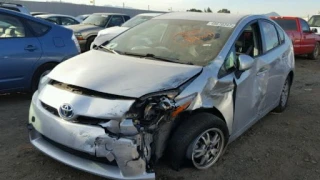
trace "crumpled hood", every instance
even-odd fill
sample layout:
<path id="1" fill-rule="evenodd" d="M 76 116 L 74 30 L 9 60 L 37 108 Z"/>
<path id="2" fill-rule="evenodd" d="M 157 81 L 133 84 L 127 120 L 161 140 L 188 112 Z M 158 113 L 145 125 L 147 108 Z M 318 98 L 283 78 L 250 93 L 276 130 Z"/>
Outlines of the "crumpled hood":
<path id="1" fill-rule="evenodd" d="M 76 24 L 78 25 L 73 25 L 65 26 L 65 27 L 74 31 L 75 32 L 80 32 L 78 33 L 90 31 L 95 31 L 99 32 L 97 31 L 104 29 L 101 27 L 93 25 L 81 24 Z"/>
<path id="2" fill-rule="evenodd" d="M 89 52 L 79 55 L 60 64 L 48 75 L 48 77 L 57 81 L 105 93 L 123 96 L 138 98 L 146 94 L 154 92 L 176 88 L 183 83 L 200 72 L 203 67 L 152 60 L 121 55 L 113 54 L 97 50 L 91 50 Z"/>

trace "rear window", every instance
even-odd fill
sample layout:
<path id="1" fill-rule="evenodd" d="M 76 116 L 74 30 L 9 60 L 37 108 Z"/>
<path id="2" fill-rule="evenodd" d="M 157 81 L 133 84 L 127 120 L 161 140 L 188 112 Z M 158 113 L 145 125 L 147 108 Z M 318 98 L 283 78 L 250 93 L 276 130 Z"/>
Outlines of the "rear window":
<path id="1" fill-rule="evenodd" d="M 36 36 L 42 36 L 48 32 L 50 28 L 49 26 L 36 22 L 32 21 L 27 21 L 27 22 L 31 28 L 33 32 L 34 32 Z"/>
<path id="2" fill-rule="evenodd" d="M 296 20 L 292 19 L 293 20 L 289 19 L 291 20 L 283 19 L 274 19 L 274 21 L 278 23 L 284 30 L 297 30 L 297 25 Z"/>
<path id="3" fill-rule="evenodd" d="M 0 6 L 0 8 L 3 8 L 15 11 L 19 12 L 21 11 L 17 8 L 11 7 Z"/>

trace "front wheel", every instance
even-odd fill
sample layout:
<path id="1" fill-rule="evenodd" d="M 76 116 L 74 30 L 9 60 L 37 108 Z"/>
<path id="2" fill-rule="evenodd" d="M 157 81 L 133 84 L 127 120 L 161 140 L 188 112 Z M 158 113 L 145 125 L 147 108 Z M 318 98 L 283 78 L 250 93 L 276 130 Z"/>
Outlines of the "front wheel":
<path id="1" fill-rule="evenodd" d="M 222 155 L 228 141 L 228 130 L 226 125 L 224 121 L 213 115 L 208 113 L 200 113 L 192 116 L 184 122 L 177 130 L 170 141 L 169 146 L 169 154 L 171 162 L 172 168 L 179 171 L 180 167 L 184 160 L 189 160 L 198 169 L 206 169 L 214 165 L 217 161 Z"/>
<path id="2" fill-rule="evenodd" d="M 309 58 L 313 60 L 319 59 L 318 58 L 319 54 L 319 50 L 320 46 L 318 42 L 317 42 L 313 51 L 313 52 L 308 55 Z"/>

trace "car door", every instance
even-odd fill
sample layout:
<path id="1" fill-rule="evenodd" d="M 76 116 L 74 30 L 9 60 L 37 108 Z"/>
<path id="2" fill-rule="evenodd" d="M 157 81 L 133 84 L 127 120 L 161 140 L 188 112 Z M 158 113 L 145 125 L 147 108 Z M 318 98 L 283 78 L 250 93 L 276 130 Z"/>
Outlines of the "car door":
<path id="1" fill-rule="evenodd" d="M 271 21 L 265 20 L 261 20 L 259 24 L 260 24 L 260 28 L 262 39 L 263 50 L 263 54 L 261 58 L 263 64 L 258 73 L 265 74 L 267 79 L 266 100 L 265 106 L 260 113 L 261 117 L 270 111 L 279 103 L 280 95 L 284 83 L 283 74 L 284 74 L 283 67 L 287 61 L 289 51 L 284 44 L 284 34 L 283 30 Z"/>
<path id="2" fill-rule="evenodd" d="M 262 56 L 261 36 L 258 21 L 256 21 L 247 25 L 240 34 L 229 53 L 224 65 L 225 72 L 227 72 L 234 69 L 232 75 L 234 79 L 235 86 L 234 103 L 234 119 L 232 127 L 232 131 L 236 137 L 242 134 L 246 129 L 250 127 L 251 123 L 258 119 L 259 115 L 263 108 L 265 108 L 268 74 L 260 72 L 262 67 L 263 68 L 265 64 Z M 254 62 L 251 68 L 245 71 L 241 71 L 237 70 L 238 64 L 238 57 L 243 54 L 251 56 L 254 60 Z"/>
<path id="3" fill-rule="evenodd" d="M 4 29 L 0 36 L 0 91 L 11 89 L 17 89 L 24 88 L 29 77 L 32 76 L 32 67 L 37 60 L 41 57 L 42 53 L 41 45 L 36 37 L 33 37 L 26 25 L 23 19 L 19 18 L 19 17 L 4 13 L 0 13 L 0 29 Z"/>
<path id="4" fill-rule="evenodd" d="M 121 26 L 124 22 L 123 17 L 119 15 L 113 15 L 110 19 L 107 25 L 107 28 L 117 26 Z"/>
<path id="5" fill-rule="evenodd" d="M 303 19 L 299 19 L 300 24 L 302 31 L 301 43 L 301 47 L 303 51 L 303 53 L 309 53 L 313 52 L 313 51 L 315 47 L 316 41 L 313 33 L 310 29 L 310 27 L 308 23 L 304 20 Z"/>

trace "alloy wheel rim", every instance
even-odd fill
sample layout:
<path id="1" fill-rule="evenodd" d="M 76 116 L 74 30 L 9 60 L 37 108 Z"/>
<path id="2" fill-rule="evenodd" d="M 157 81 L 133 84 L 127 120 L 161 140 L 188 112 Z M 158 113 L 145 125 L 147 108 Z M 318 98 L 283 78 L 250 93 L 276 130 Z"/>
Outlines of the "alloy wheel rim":
<path id="1" fill-rule="evenodd" d="M 192 157 L 192 161 L 195 167 L 199 169 L 206 169 L 212 166 L 218 159 L 221 155 L 223 150 L 225 139 L 224 141 L 224 136 L 222 131 L 221 130 L 216 128 L 211 128 L 213 129 L 209 129 L 196 138 L 193 144 Z"/>
<path id="2" fill-rule="evenodd" d="M 315 48 L 314 55 L 316 58 L 319 54 L 319 45 L 317 44 Z"/>
<path id="3" fill-rule="evenodd" d="M 288 97 L 289 91 L 289 84 L 287 80 L 283 88 L 282 92 L 281 101 L 281 105 L 284 106 L 286 105 Z"/>

